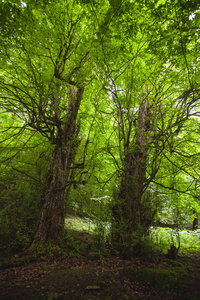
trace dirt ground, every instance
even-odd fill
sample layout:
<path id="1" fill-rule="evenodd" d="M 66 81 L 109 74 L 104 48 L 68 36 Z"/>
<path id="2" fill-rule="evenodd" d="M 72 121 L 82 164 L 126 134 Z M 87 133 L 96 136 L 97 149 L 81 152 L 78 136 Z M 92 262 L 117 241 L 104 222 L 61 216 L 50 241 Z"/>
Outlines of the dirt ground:
<path id="1" fill-rule="evenodd" d="M 194 255 L 189 257 L 179 257 L 176 261 L 169 260 L 162 256 L 156 257 L 146 261 L 137 257 L 130 260 L 124 260 L 116 256 L 102 259 L 89 259 L 82 256 L 76 257 L 60 258 L 48 260 L 44 259 L 35 262 L 14 267 L 8 267 L 0 269 L 0 300 L 10 300 L 25 299 L 34 300 L 41 299 L 45 300 L 64 299 L 85 299 L 89 300 L 94 299 L 126 299 L 189 299 L 200 299 L 200 258 Z"/>

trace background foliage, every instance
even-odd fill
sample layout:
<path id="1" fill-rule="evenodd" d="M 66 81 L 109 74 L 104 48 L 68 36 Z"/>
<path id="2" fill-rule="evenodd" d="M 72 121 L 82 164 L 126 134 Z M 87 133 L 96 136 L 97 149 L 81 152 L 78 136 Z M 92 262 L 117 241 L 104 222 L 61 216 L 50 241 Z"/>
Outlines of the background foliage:
<path id="1" fill-rule="evenodd" d="M 148 129 L 145 133 L 146 142 L 145 177 L 142 187 L 141 206 L 144 220 L 150 219 L 148 226 L 169 226 L 183 229 L 186 225 L 190 227 L 200 211 L 199 196 L 199 63 L 199 16 L 200 12 L 198 1 L 170 1 L 166 0 L 146 1 L 109 1 L 105 0 L 91 1 L 12 1 L 6 0 L 1 2 L 0 81 L 0 191 L 1 253 L 19 252 L 30 246 L 39 224 L 42 206 L 45 198 L 45 182 L 49 165 L 60 128 L 67 124 L 65 117 L 69 107 L 67 100 L 71 86 L 85 87 L 76 122 L 77 144 L 76 154 L 70 167 L 65 192 L 67 214 L 88 218 L 91 222 L 95 222 L 104 239 L 108 225 L 113 223 L 113 207 L 121 192 L 122 180 L 126 174 L 125 161 L 128 153 L 135 155 L 141 150 L 138 144 L 138 137 L 141 133 L 139 126 L 139 111 L 144 99 L 148 99 L 149 113 L 146 123 Z M 132 243 L 139 239 L 143 249 L 145 236 L 133 237 Z M 122 222 L 128 223 L 121 210 Z M 168 243 L 175 243 L 172 238 Z"/>

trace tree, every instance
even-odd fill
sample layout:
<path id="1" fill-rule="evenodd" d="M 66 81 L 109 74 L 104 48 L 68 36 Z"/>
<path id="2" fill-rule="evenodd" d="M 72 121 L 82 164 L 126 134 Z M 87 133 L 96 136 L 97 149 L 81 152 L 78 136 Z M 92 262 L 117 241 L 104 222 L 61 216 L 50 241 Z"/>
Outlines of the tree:
<path id="1" fill-rule="evenodd" d="M 65 209 L 65 190 L 68 183 L 69 173 L 78 147 L 80 143 L 78 113 L 84 92 L 92 65 L 90 52 L 94 38 L 92 30 L 94 24 L 88 21 L 91 16 L 90 11 L 74 1 L 60 1 L 44 5 L 44 3 L 40 6 L 36 3 L 25 5 L 18 7 L 21 17 L 21 24 L 13 30 L 9 41 L 2 39 L 2 44 L 4 51 L 1 55 L 0 87 L 1 93 L 1 106 L 3 110 L 18 117 L 21 121 L 21 128 L 34 132 L 38 132 L 49 141 L 52 152 L 45 180 L 44 197 L 40 223 L 34 239 L 34 243 L 45 242 L 51 240 L 57 240 L 62 234 L 64 229 Z"/>
<path id="2" fill-rule="evenodd" d="M 163 158 L 163 151 L 168 149 L 169 141 L 180 133 L 185 123 L 194 114 L 194 106 L 198 107 L 199 91 L 194 80 L 198 78 L 190 70 L 189 65 L 193 64 L 196 57 L 187 49 L 196 47 L 197 43 L 196 39 L 191 41 L 191 37 L 195 35 L 195 30 L 191 24 L 191 10 L 184 11 L 184 17 L 180 12 L 180 4 L 164 3 L 157 2 L 153 4 L 147 2 L 147 4 L 141 3 L 128 4 L 129 13 L 123 13 L 128 7 L 121 6 L 121 27 L 126 23 L 126 28 L 136 28 L 130 32 L 128 30 L 119 37 L 119 45 L 123 39 L 124 62 L 116 71 L 107 70 L 107 80 L 104 87 L 113 103 L 110 109 L 113 113 L 118 131 L 119 154 L 122 164 L 118 164 L 120 174 L 119 190 L 116 194 L 113 210 L 113 240 L 116 246 L 119 246 L 120 250 L 128 255 L 132 252 L 134 241 L 134 235 L 142 237 L 147 231 L 153 219 L 155 208 L 147 196 L 148 186 L 156 176 Z M 180 19 L 187 20 L 186 25 L 180 26 Z M 164 8 L 166 13 L 161 19 L 160 13 Z M 181 46 L 176 44 L 179 37 Z M 189 35 L 185 28 L 189 29 Z M 106 68 L 111 67 L 107 63 Z M 130 38 L 131 33 L 134 38 Z"/>

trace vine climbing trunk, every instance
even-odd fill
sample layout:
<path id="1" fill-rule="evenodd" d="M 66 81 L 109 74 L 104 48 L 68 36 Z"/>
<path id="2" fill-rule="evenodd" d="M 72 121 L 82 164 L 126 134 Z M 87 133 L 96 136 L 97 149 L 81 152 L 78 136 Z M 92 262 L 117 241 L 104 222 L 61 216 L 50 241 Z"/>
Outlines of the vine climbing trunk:
<path id="1" fill-rule="evenodd" d="M 68 107 L 64 121 L 58 123 L 56 137 L 54 141 L 55 144 L 50 161 L 46 177 L 46 182 L 44 204 L 43 204 L 39 226 L 34 238 L 33 244 L 41 243 L 49 241 L 56 241 L 60 238 L 64 231 L 64 224 L 66 211 L 65 202 L 65 192 L 68 180 L 70 169 L 74 159 L 77 148 L 79 144 L 78 134 L 79 130 L 76 124 L 78 111 L 79 109 L 84 89 L 74 87 L 70 89 L 69 94 Z"/>
<path id="2" fill-rule="evenodd" d="M 120 250 L 125 253 L 129 253 L 131 248 L 131 244 L 133 240 L 133 233 L 137 233 L 145 229 L 143 214 L 142 198 L 143 196 L 146 179 L 146 166 L 148 149 L 150 141 L 150 118 L 151 120 L 149 103 L 147 98 L 143 98 L 143 100 L 139 107 L 138 118 L 136 133 L 135 142 L 129 143 L 130 146 L 125 150 L 124 164 L 123 173 L 121 179 L 120 187 L 116 202 L 114 205 L 113 210 L 112 238 L 114 244 L 119 245 Z"/>

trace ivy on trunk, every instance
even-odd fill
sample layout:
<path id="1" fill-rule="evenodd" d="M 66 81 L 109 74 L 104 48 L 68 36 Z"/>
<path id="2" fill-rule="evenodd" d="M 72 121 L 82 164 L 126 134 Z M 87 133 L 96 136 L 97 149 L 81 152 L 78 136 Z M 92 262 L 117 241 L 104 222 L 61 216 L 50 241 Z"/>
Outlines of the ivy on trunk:
<path id="1" fill-rule="evenodd" d="M 65 204 L 65 191 L 71 166 L 75 156 L 76 150 L 79 144 L 78 133 L 79 131 L 76 125 L 77 115 L 81 101 L 84 89 L 73 87 L 69 93 L 69 102 L 64 124 L 58 129 L 55 144 L 56 142 L 50 161 L 48 171 L 46 177 L 46 186 L 44 203 L 42 209 L 40 224 L 36 233 L 33 243 L 45 242 L 50 240 L 57 241 L 64 231 L 64 224 L 66 211 Z"/>
<path id="2" fill-rule="evenodd" d="M 124 160 L 123 173 L 122 173 L 119 191 L 116 197 L 116 201 L 113 207 L 112 239 L 114 246 L 117 246 L 121 251 L 127 255 L 130 255 L 132 244 L 133 246 L 133 234 L 137 234 L 140 233 L 140 236 L 147 231 L 150 219 L 144 212 L 144 206 L 142 201 L 145 189 L 146 177 L 146 166 L 148 147 L 151 140 L 151 135 L 150 120 L 151 116 L 148 98 L 143 98 L 142 102 L 139 107 L 137 128 L 136 131 L 136 139 L 134 144 L 129 146 L 125 154 Z"/>

